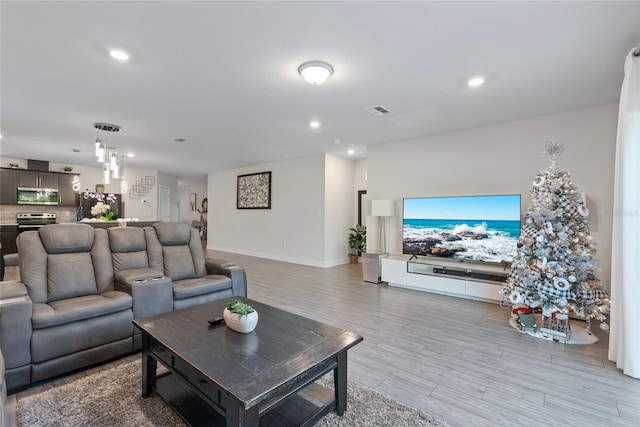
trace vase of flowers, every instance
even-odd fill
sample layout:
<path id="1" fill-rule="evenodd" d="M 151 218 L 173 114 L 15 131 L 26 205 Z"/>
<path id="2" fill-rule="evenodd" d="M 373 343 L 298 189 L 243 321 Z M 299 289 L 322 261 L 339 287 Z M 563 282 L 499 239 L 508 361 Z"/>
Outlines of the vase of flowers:
<path id="1" fill-rule="evenodd" d="M 114 219 L 115 213 L 111 210 L 110 206 L 99 200 L 91 209 L 91 213 L 94 217 L 99 219 L 103 221 L 109 221 Z"/>
<path id="2" fill-rule="evenodd" d="M 117 215 L 111 209 L 109 203 L 117 201 L 116 195 L 111 193 L 106 195 L 101 193 L 93 193 L 88 196 L 98 201 L 96 203 L 91 209 L 91 215 L 92 215 L 102 221 L 113 221 Z"/>

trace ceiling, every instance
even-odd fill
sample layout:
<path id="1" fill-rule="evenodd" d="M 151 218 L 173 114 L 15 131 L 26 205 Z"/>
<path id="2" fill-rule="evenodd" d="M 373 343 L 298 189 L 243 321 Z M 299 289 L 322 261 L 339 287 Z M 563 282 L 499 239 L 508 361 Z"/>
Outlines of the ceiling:
<path id="1" fill-rule="evenodd" d="M 123 131 L 100 136 L 107 144 L 136 155 L 127 166 L 160 170 L 186 181 L 204 180 L 206 173 L 322 153 L 346 154 L 348 148 L 357 151 L 353 158 L 365 158 L 367 145 L 480 126 L 618 101 L 625 55 L 640 42 L 640 2 L 147 2 L 0 2 L 1 33 L 1 153 L 2 157 L 38 159 L 73 165 L 94 165 L 93 142 L 96 136 L 95 122 L 116 123 Z M 306 83 L 296 71 L 301 63 L 317 59 L 330 63 L 335 71 L 325 84 L 314 86 Z M 121 63 L 108 56 L 112 47 L 128 51 L 131 60 Z M 465 85 L 468 77 L 482 74 L 487 83 L 474 89 Z M 364 109 L 380 105 L 393 113 L 382 117 L 371 115 Z M 307 125 L 311 119 L 321 121 L 322 127 L 313 130 Z"/>

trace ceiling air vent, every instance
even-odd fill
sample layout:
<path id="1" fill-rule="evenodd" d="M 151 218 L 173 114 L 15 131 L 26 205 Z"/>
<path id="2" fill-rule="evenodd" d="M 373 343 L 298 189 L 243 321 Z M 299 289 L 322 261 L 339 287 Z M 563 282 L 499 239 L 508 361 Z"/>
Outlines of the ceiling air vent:
<path id="1" fill-rule="evenodd" d="M 375 106 L 373 107 L 369 107 L 364 110 L 371 114 L 377 116 L 383 116 L 388 115 L 392 113 L 391 111 L 381 106 Z"/>

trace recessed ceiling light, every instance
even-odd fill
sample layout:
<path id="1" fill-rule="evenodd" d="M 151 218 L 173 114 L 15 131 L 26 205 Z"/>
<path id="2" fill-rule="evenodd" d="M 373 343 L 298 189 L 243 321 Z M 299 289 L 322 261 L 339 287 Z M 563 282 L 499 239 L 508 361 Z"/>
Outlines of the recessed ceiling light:
<path id="1" fill-rule="evenodd" d="M 122 61 L 126 61 L 129 59 L 129 55 L 124 51 L 120 50 L 111 50 L 110 53 L 111 56 L 116 59 Z"/>
<path id="2" fill-rule="evenodd" d="M 346 152 L 350 155 L 354 155 L 355 154 L 355 150 L 351 149 Z"/>
<path id="3" fill-rule="evenodd" d="M 483 77 L 478 76 L 472 78 L 467 81 L 468 86 L 472 87 L 476 87 L 482 85 L 484 82 L 485 81 Z"/>
<path id="4" fill-rule="evenodd" d="M 313 128 L 319 128 L 321 124 L 319 121 L 311 121 L 309 124 L 310 127 Z"/>
<path id="5" fill-rule="evenodd" d="M 333 142 L 334 145 L 338 145 L 341 144 L 341 140 L 337 139 L 334 139 Z"/>
<path id="6" fill-rule="evenodd" d="M 132 153 L 128 153 L 127 152 L 126 157 L 131 158 L 135 157 L 134 156 L 134 154 Z"/>

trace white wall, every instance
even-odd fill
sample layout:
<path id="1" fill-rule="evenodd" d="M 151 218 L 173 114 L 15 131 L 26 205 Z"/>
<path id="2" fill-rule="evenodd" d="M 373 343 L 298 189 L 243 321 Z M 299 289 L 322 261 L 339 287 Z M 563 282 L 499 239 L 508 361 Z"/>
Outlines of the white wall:
<path id="1" fill-rule="evenodd" d="M 354 161 L 349 159 L 332 155 L 325 155 L 325 244 L 324 265 L 328 266 L 341 264 L 347 262 L 349 253 L 348 242 L 348 229 L 353 226 L 352 218 L 354 217 L 353 211 L 354 207 L 353 200 L 357 198 L 357 192 L 352 185 L 354 181 Z"/>
<path id="2" fill-rule="evenodd" d="M 208 233 L 207 248 L 256 256 L 302 264 L 321 266 L 325 265 L 324 205 L 325 201 L 324 188 L 325 158 L 323 154 L 291 160 L 208 174 Z M 236 188 L 238 175 L 261 172 L 272 171 L 271 209 L 236 209 Z"/>
<path id="3" fill-rule="evenodd" d="M 589 226 L 597 246 L 595 258 L 601 260 L 601 280 L 608 286 L 610 267 L 614 167 L 618 103 L 579 110 L 532 118 L 502 124 L 397 142 L 372 145 L 368 146 L 367 187 L 369 199 L 395 199 L 398 214 L 388 222 L 390 230 L 387 246 L 390 253 L 401 253 L 402 201 L 403 197 L 503 194 L 522 193 L 522 214 L 526 212 L 531 199 L 532 182 L 538 172 L 551 164 L 542 154 L 545 142 L 557 138 L 565 145 L 565 152 L 559 157 L 558 168 L 571 172 L 574 184 L 587 195 L 587 205 L 590 211 Z M 376 241 L 377 233 L 373 218 L 369 217 L 368 241 Z"/>

